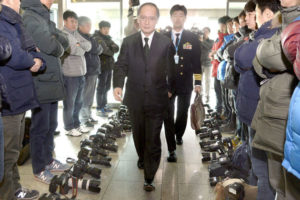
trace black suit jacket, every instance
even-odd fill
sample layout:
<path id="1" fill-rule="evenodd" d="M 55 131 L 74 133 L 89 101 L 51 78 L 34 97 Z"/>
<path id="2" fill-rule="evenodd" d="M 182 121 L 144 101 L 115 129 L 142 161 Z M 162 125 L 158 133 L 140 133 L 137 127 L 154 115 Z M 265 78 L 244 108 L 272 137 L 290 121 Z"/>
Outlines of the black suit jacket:
<path id="1" fill-rule="evenodd" d="M 176 81 L 175 94 L 185 94 L 190 93 L 193 89 L 193 79 L 194 81 L 194 85 L 201 85 L 202 72 L 201 63 L 201 51 L 200 42 L 197 36 L 193 33 L 187 30 L 183 30 L 178 50 L 179 60 L 179 64 L 176 65 Z M 168 32 L 166 36 L 172 39 L 172 32 Z M 173 43 L 174 53 L 175 55 L 175 47 Z"/>
<path id="2" fill-rule="evenodd" d="M 127 77 L 126 89 L 124 99 L 124 104 L 128 106 L 129 109 L 140 109 L 146 104 L 156 110 L 163 110 L 167 107 L 169 99 L 168 96 L 168 90 L 173 94 L 175 81 L 174 82 L 175 66 L 173 55 L 174 55 L 174 51 L 171 40 L 162 34 L 155 32 L 151 43 L 149 56 L 147 60 L 144 55 L 141 31 L 124 39 L 118 59 L 115 65 L 113 77 L 113 84 L 114 88 L 118 87 L 123 88 L 125 79 Z M 151 80 L 150 88 L 146 79 L 147 73 Z"/>

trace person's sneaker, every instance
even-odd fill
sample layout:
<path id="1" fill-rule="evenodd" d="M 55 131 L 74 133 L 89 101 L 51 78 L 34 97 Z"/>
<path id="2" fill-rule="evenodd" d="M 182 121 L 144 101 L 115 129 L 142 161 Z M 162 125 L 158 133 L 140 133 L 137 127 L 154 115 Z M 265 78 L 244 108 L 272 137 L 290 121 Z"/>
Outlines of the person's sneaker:
<path id="1" fill-rule="evenodd" d="M 46 170 L 49 170 L 51 172 L 63 172 L 69 169 L 70 167 L 69 165 L 61 163 L 61 162 L 55 159 L 54 159 L 52 163 L 46 166 Z"/>
<path id="2" fill-rule="evenodd" d="M 84 122 L 84 127 L 91 130 L 94 128 L 94 124 L 89 121 L 88 120 L 85 124 Z"/>
<path id="3" fill-rule="evenodd" d="M 39 192 L 36 190 L 31 190 L 21 187 L 23 188 L 18 189 L 15 193 L 15 196 L 17 200 L 30 200 L 37 199 L 39 196 Z"/>
<path id="4" fill-rule="evenodd" d="M 97 116 L 104 117 L 108 117 L 107 113 L 106 113 L 104 108 L 101 109 L 97 111 Z"/>
<path id="5" fill-rule="evenodd" d="M 89 122 L 95 125 L 98 124 L 98 120 L 93 119 L 95 118 L 90 117 L 89 120 Z"/>
<path id="6" fill-rule="evenodd" d="M 76 129 L 72 129 L 68 131 L 67 130 L 65 134 L 69 136 L 78 137 L 82 135 L 83 134 Z"/>
<path id="7" fill-rule="evenodd" d="M 54 176 L 50 171 L 46 169 L 46 170 L 43 171 L 38 174 L 34 174 L 35 179 L 41 182 L 49 185 L 51 182 L 51 181 Z"/>
<path id="8" fill-rule="evenodd" d="M 108 107 L 106 107 L 105 106 L 104 111 L 108 113 L 113 112 L 113 110 Z"/>
<path id="9" fill-rule="evenodd" d="M 76 130 L 81 133 L 86 134 L 84 133 L 89 133 L 91 131 L 90 128 L 84 127 L 86 126 L 81 126 L 76 129 Z"/>

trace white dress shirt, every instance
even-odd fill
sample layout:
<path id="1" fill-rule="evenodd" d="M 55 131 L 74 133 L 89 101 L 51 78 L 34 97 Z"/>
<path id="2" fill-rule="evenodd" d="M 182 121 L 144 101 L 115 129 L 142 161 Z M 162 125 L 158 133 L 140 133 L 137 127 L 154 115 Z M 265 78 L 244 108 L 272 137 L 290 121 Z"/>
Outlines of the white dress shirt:
<path id="1" fill-rule="evenodd" d="M 183 28 L 181 31 L 177 32 L 173 29 L 172 32 L 172 38 L 174 46 L 176 45 L 176 38 L 178 37 L 175 35 L 179 33 L 180 35 L 179 36 L 179 40 L 180 40 L 182 36 Z"/>
<path id="2" fill-rule="evenodd" d="M 148 43 L 150 49 L 151 47 L 151 45 L 155 31 L 151 33 L 147 38 L 149 38 Z M 145 34 L 141 31 L 143 46 L 144 47 L 145 46 L 145 42 L 144 38 L 146 38 Z"/>

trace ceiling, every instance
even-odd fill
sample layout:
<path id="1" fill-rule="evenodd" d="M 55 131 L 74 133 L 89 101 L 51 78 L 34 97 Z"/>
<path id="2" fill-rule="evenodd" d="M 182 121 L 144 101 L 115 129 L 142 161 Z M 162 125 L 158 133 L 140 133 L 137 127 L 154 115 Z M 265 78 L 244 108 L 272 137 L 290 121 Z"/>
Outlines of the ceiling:
<path id="1" fill-rule="evenodd" d="M 185 5 L 188 9 L 225 9 L 227 4 L 227 0 L 140 0 L 140 4 L 142 4 L 148 2 L 152 2 L 156 4 L 157 4 L 160 9 L 170 9 L 171 6 L 177 4 Z M 72 2 L 82 3 L 95 2 L 116 2 L 123 1 L 123 4 L 124 8 L 128 8 L 128 1 L 130 0 L 67 0 L 65 1 Z M 245 3 L 238 3 L 241 2 L 246 2 L 246 0 L 229 0 L 231 8 L 241 8 L 243 7 Z M 107 7 L 112 7 L 109 5 L 113 5 L 110 3 L 106 4 L 108 5 L 102 4 L 102 6 Z M 64 0 L 60 0 L 58 1 L 62 1 Z"/>

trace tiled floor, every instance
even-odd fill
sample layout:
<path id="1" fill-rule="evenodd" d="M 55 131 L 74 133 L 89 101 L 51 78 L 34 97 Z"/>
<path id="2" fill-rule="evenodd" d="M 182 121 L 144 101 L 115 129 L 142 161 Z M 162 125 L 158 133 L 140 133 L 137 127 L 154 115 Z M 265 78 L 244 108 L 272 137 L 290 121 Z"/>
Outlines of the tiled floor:
<path id="1" fill-rule="evenodd" d="M 138 169 L 136 165 L 137 157 L 131 133 L 128 133 L 126 137 L 118 139 L 119 150 L 118 153 L 109 153 L 113 159 L 111 168 L 102 167 L 101 184 L 101 190 L 100 194 L 96 194 L 86 191 L 80 190 L 77 199 L 84 200 L 202 200 L 210 200 L 214 199 L 214 194 L 213 190 L 208 183 L 208 175 L 207 166 L 201 163 L 201 154 L 199 144 L 199 138 L 196 137 L 188 122 L 187 130 L 183 139 L 184 141 L 183 146 L 178 146 L 177 151 L 178 163 L 169 163 L 165 160 L 168 154 L 163 129 L 161 135 L 163 152 L 160 166 L 155 178 L 156 191 L 148 193 L 143 190 L 143 171 Z M 76 158 L 79 148 L 80 139 L 89 137 L 85 135 L 79 138 L 68 137 L 62 133 L 55 138 L 55 155 L 58 160 L 65 161 L 67 157 L 71 157 Z M 30 159 L 25 165 L 20 167 L 21 183 L 28 188 L 38 189 L 42 195 L 42 193 L 48 192 L 48 186 L 35 180 L 32 173 L 31 163 Z M 59 108 L 59 128 L 63 132 L 62 115 L 62 110 Z M 107 120 L 102 118 L 98 118 L 102 124 Z M 92 132 L 95 133 L 96 129 Z M 90 178 L 88 175 L 86 178 Z"/>

